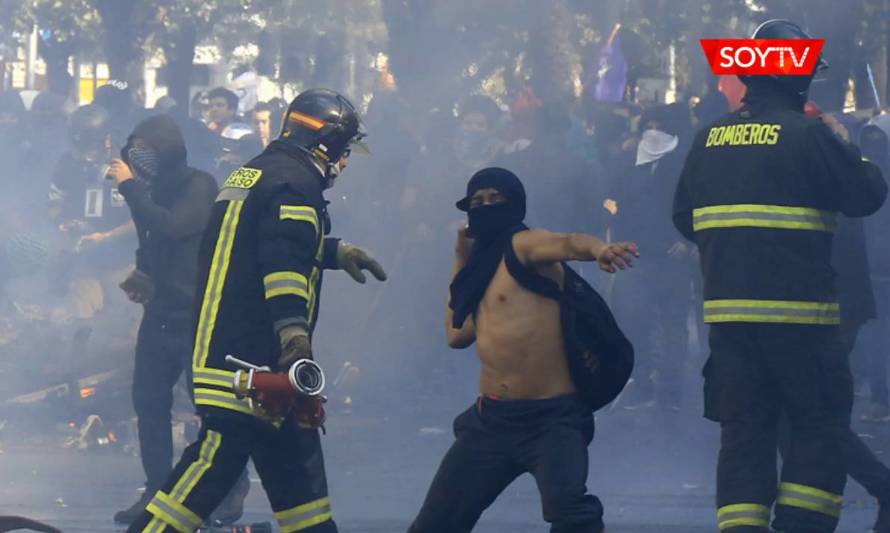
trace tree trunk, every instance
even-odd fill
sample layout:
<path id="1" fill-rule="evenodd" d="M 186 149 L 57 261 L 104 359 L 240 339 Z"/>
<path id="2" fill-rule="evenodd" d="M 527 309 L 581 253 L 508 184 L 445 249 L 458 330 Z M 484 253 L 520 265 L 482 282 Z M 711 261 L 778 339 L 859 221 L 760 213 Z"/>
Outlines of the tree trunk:
<path id="1" fill-rule="evenodd" d="M 122 2 L 118 0 L 96 0 L 95 5 L 100 14 L 104 33 L 103 40 L 105 47 L 105 54 L 111 78 L 123 80 L 135 86 L 141 86 L 143 82 L 141 64 L 144 57 L 142 46 L 145 37 L 144 33 L 146 25 L 138 20 L 138 14 L 134 10 L 136 2 Z"/>
<path id="2" fill-rule="evenodd" d="M 168 95 L 181 105 L 187 108 L 191 98 L 190 91 L 194 62 L 195 49 L 197 44 L 197 31 L 194 25 L 185 25 L 178 33 L 174 34 L 164 47 L 166 59 L 166 68 L 168 91 Z"/>
<path id="3" fill-rule="evenodd" d="M 69 59 L 72 53 L 72 47 L 66 43 L 61 43 L 51 38 L 40 41 L 38 49 L 40 55 L 46 64 L 47 74 L 47 90 L 62 97 L 67 99 L 71 94 L 72 88 L 72 78 L 68 71 L 68 65 Z"/>

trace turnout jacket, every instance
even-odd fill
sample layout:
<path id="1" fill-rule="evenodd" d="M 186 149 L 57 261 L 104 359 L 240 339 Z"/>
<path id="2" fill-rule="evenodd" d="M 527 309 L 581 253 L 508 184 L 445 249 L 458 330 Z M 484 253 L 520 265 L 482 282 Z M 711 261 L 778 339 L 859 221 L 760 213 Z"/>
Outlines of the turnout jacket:
<path id="1" fill-rule="evenodd" d="M 888 188 L 877 166 L 863 159 L 856 147 L 837 138 L 821 120 L 804 117 L 801 100 L 755 85 L 750 86 L 745 106 L 698 132 L 684 166 L 674 198 L 673 221 L 679 231 L 699 246 L 704 282 L 704 318 L 707 323 L 743 322 L 835 325 L 840 321 L 840 309 L 836 300 L 835 275 L 830 263 L 837 213 L 859 218 L 875 212 L 885 200 Z"/>
<path id="2" fill-rule="evenodd" d="M 219 192 L 199 254 L 199 288 L 197 302 L 197 322 L 193 361 L 195 402 L 199 410 L 218 409 L 255 414 L 248 401 L 236 397 L 232 390 L 235 367 L 225 362 L 225 356 L 231 355 L 258 366 L 268 366 L 276 371 L 280 348 L 277 332 L 288 325 L 303 324 L 312 332 L 318 315 L 322 270 L 336 265 L 337 240 L 323 237 L 330 231 L 320 172 L 303 150 L 275 140 L 264 152 L 230 175 Z"/>

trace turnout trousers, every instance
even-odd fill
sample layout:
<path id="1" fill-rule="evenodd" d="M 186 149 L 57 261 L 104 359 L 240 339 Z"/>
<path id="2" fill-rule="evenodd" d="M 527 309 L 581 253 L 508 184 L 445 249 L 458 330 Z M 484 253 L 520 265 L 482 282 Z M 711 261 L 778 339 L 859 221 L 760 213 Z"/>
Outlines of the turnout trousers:
<path id="1" fill-rule="evenodd" d="M 237 413 L 221 413 L 209 409 L 202 414 L 202 425 L 197 441 L 186 448 L 171 477 L 156 494 L 143 513 L 128 529 L 128 533 L 191 533 L 198 528 L 229 492 L 242 474 L 249 458 L 253 461 L 282 533 L 337 533 L 337 528 L 332 518 L 318 430 L 300 428 L 288 418 L 279 429 L 248 415 Z"/>
<path id="2" fill-rule="evenodd" d="M 705 367 L 705 416 L 721 423 L 721 448 L 718 461 L 717 484 L 718 523 L 720 530 L 733 533 L 768 532 L 772 508 L 775 503 L 774 529 L 787 533 L 817 533 L 834 531 L 839 519 L 847 471 L 847 455 L 843 451 L 849 446 L 853 385 L 847 357 L 834 326 L 730 323 L 712 324 L 710 332 L 711 355 Z M 790 438 L 779 480 L 776 469 L 778 427 L 782 412 L 787 414 Z"/>

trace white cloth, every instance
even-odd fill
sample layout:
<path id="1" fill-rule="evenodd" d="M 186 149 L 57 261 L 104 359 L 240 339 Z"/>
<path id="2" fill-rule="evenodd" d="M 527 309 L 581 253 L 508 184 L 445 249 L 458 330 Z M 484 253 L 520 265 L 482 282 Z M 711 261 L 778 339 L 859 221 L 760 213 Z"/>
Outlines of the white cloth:
<path id="1" fill-rule="evenodd" d="M 656 161 L 677 148 L 679 140 L 677 136 L 674 136 L 656 129 L 649 129 L 643 132 L 643 133 L 637 149 L 636 166 L 644 165 Z"/>

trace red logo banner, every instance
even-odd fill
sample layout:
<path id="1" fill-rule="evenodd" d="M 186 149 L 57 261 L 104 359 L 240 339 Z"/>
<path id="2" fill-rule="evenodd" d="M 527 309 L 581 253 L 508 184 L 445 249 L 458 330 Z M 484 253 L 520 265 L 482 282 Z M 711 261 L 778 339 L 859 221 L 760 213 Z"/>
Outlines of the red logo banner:
<path id="1" fill-rule="evenodd" d="M 812 75 L 814 71 L 824 44 L 825 39 L 700 39 L 701 45 L 714 75 Z"/>

